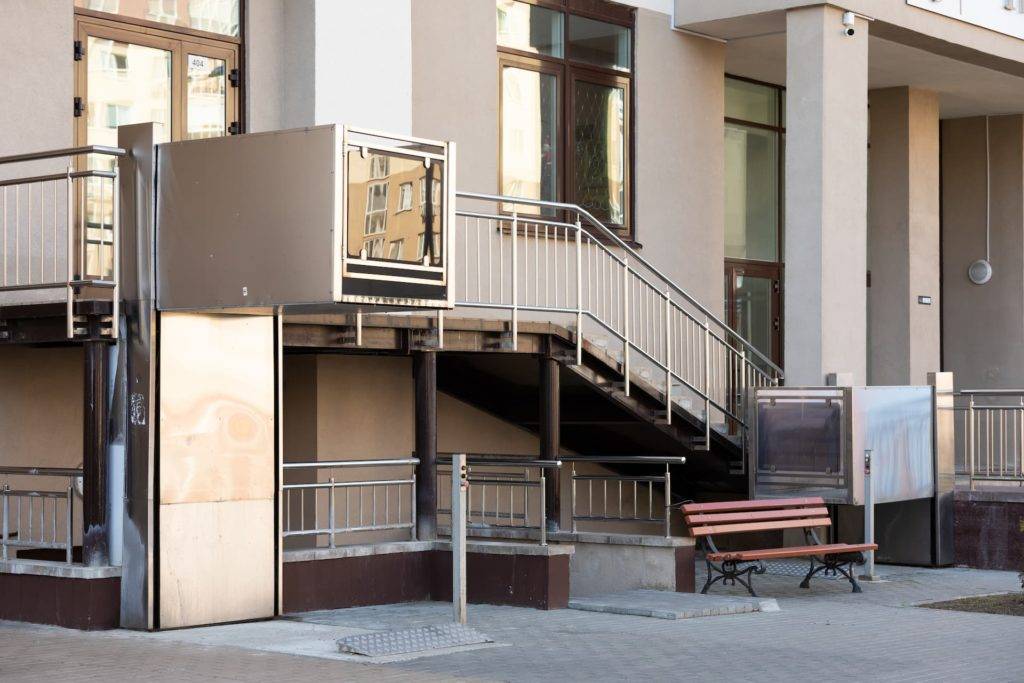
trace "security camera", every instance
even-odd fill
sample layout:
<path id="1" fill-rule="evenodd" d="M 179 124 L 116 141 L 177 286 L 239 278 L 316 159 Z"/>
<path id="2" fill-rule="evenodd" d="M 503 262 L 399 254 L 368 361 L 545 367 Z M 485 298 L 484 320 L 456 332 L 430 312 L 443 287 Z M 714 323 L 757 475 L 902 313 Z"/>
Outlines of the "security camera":
<path id="1" fill-rule="evenodd" d="M 855 35 L 855 25 L 856 15 L 852 12 L 847 11 L 843 13 L 842 22 L 844 29 L 844 35 L 851 37 Z"/>

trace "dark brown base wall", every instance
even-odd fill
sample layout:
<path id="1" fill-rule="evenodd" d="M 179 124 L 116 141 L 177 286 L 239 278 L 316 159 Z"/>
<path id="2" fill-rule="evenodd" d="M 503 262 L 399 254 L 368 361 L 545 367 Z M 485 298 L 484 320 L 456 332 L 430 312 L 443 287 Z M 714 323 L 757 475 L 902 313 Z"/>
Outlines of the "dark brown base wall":
<path id="1" fill-rule="evenodd" d="M 284 609 L 286 613 L 425 600 L 451 601 L 451 553 L 433 550 L 285 563 L 283 573 Z M 469 602 L 553 609 L 567 608 L 569 591 L 569 555 L 544 556 L 467 553 L 467 598 Z"/>
<path id="2" fill-rule="evenodd" d="M 0 620 L 6 620 L 38 623 L 85 630 L 100 630 L 118 628 L 120 616 L 120 578 L 82 579 L 20 574 L 0 574 Z"/>
<path id="3" fill-rule="evenodd" d="M 675 588 L 676 592 L 695 593 L 695 547 L 691 545 L 677 547 L 675 551 L 675 559 L 676 573 Z"/>
<path id="4" fill-rule="evenodd" d="M 955 511 L 955 560 L 957 564 L 986 569 L 1024 571 L 1024 496 L 1020 493 L 1000 493 L 977 491 L 956 492 Z"/>

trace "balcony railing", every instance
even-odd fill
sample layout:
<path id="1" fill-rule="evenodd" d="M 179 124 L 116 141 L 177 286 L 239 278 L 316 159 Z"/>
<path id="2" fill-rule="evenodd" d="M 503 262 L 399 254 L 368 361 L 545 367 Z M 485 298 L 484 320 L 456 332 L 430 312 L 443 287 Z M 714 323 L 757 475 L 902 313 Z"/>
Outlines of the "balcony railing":
<path id="1" fill-rule="evenodd" d="M 956 473 L 959 478 L 968 480 L 972 487 L 980 483 L 1024 486 L 1024 390 L 963 390 L 955 394 L 954 413 L 955 417 Z"/>
<path id="2" fill-rule="evenodd" d="M 316 481 L 305 483 L 283 483 L 282 488 L 285 509 L 283 537 L 326 537 L 329 548 L 336 547 L 339 534 L 408 529 L 415 541 L 417 520 L 415 467 L 420 461 L 415 458 L 350 461 L 320 461 L 283 464 L 284 472 L 313 471 Z M 340 480 L 333 475 L 335 471 L 354 471 L 387 467 L 410 468 L 414 468 L 409 476 L 372 479 L 360 477 L 350 481 L 346 476 Z M 326 481 L 320 481 L 322 472 L 330 474 Z"/>
<path id="3" fill-rule="evenodd" d="M 67 338 L 72 339 L 87 330 L 75 326 L 75 302 L 84 297 L 109 298 L 112 303 L 111 336 L 117 337 L 119 306 L 119 250 L 120 232 L 117 159 L 125 154 L 123 149 L 92 145 L 80 147 L 0 157 L 0 168 L 58 159 L 68 159 L 67 168 L 57 173 L 23 176 L 0 180 L 0 305 L 12 303 L 39 303 L 38 292 L 64 290 L 57 297 L 67 303 Z M 88 159 L 93 168 L 74 170 L 73 159 Z"/>
<path id="4" fill-rule="evenodd" d="M 18 548 L 63 550 L 66 563 L 73 563 L 74 531 L 74 509 L 75 481 L 82 477 L 82 469 L 3 466 L 0 470 L 0 477 L 21 476 L 44 478 L 64 478 L 68 481 L 61 491 L 42 488 L 13 488 L 6 480 L 0 489 L 0 555 L 4 561 L 14 559 Z"/>

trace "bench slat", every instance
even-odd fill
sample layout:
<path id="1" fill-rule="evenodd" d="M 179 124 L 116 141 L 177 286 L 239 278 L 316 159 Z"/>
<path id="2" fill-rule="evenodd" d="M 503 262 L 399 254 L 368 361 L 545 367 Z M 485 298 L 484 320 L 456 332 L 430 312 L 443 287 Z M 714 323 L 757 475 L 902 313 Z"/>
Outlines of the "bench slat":
<path id="1" fill-rule="evenodd" d="M 756 550 L 734 551 L 728 551 L 708 554 L 708 559 L 712 561 L 780 559 L 785 558 L 818 556 L 830 554 L 841 554 L 877 550 L 877 544 L 830 544 Z"/>
<path id="2" fill-rule="evenodd" d="M 691 527 L 690 531 L 693 536 L 703 536 L 715 534 L 727 534 L 793 528 L 813 528 L 831 525 L 831 519 L 827 516 L 804 519 L 771 521 L 727 524 L 722 524 Z"/>
<path id="3" fill-rule="evenodd" d="M 745 501 L 731 501 L 708 503 L 694 503 L 682 505 L 682 511 L 687 514 L 744 511 L 748 511 L 805 506 L 824 506 L 824 500 L 820 497 L 806 497 L 799 498 Z"/>
<path id="4" fill-rule="evenodd" d="M 806 517 L 819 517 L 829 515 L 826 507 L 804 507 L 779 510 L 772 510 L 707 514 L 697 514 L 684 516 L 688 525 L 698 525 L 733 522 L 758 521 L 781 519 L 790 519 Z"/>

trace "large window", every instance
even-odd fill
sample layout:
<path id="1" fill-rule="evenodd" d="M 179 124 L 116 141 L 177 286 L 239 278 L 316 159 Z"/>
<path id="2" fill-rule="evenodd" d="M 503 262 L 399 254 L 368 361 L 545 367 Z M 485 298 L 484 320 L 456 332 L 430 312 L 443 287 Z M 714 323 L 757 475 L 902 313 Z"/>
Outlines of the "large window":
<path id="1" fill-rule="evenodd" d="M 782 363 L 782 295 L 781 291 L 783 202 L 782 173 L 784 157 L 785 126 L 785 91 L 777 86 L 736 78 L 726 78 L 725 105 L 725 298 L 729 325 L 777 364 Z"/>
<path id="2" fill-rule="evenodd" d="M 599 0 L 496 0 L 500 95 L 500 186 L 502 194 L 530 199 L 576 203 L 626 233 L 631 229 L 631 87 L 633 63 L 633 9 Z M 523 204 L 515 207 L 520 213 L 537 213 L 538 208 Z"/>

